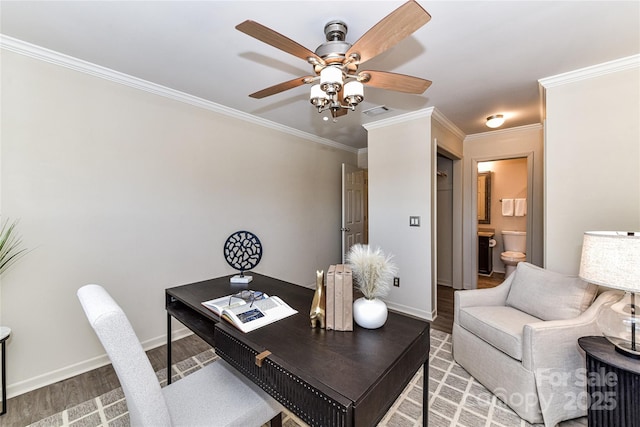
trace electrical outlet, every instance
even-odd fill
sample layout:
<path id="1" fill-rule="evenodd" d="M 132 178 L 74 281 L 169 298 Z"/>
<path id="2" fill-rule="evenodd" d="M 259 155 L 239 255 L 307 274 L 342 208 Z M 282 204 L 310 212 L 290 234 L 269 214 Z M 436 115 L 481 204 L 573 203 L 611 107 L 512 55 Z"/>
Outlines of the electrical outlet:
<path id="1" fill-rule="evenodd" d="M 398 287 L 400 286 L 400 278 L 398 277 L 394 277 L 393 280 L 393 286 Z"/>

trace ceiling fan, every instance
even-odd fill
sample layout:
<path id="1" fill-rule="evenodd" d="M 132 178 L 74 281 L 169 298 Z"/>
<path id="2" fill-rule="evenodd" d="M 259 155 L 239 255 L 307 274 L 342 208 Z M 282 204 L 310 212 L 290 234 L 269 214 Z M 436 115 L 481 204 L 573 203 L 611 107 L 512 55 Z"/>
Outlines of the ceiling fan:
<path id="1" fill-rule="evenodd" d="M 299 77 L 264 89 L 248 95 L 253 98 L 260 99 L 306 84 L 311 84 L 310 102 L 317 108 L 319 113 L 329 110 L 334 120 L 352 110 L 364 99 L 364 84 L 373 87 L 413 94 L 421 94 L 431 85 L 431 81 L 416 77 L 383 71 L 358 71 L 359 65 L 389 49 L 427 23 L 432 17 L 416 1 L 410 0 L 392 12 L 375 25 L 353 44 L 346 42 L 347 25 L 340 20 L 331 21 L 325 25 L 324 31 L 327 41 L 319 46 L 314 52 L 271 29 L 251 20 L 247 20 L 236 26 L 236 29 L 259 40 L 309 62 L 313 67 L 314 75 Z"/>

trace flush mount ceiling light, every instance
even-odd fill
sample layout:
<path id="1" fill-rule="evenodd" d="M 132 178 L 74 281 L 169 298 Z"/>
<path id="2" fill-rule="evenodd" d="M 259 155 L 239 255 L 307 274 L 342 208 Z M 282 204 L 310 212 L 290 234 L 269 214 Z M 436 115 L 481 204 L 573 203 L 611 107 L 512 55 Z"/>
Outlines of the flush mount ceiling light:
<path id="1" fill-rule="evenodd" d="M 431 85 L 431 81 L 416 77 L 381 71 L 358 71 L 358 66 L 387 50 L 410 35 L 429 21 L 432 17 L 416 1 L 410 0 L 392 12 L 375 25 L 352 45 L 345 41 L 347 26 L 343 21 L 332 21 L 326 24 L 324 29 L 326 41 L 313 52 L 294 41 L 256 22 L 248 20 L 236 26 L 239 31 L 304 60 L 311 64 L 315 75 L 299 77 L 253 93 L 250 97 L 259 99 L 272 95 L 306 84 L 311 84 L 310 103 L 321 113 L 328 110 L 335 121 L 350 110 L 355 111 L 357 105 L 364 101 L 364 85 L 412 94 L 421 94 Z"/>
<path id="2" fill-rule="evenodd" d="M 488 117 L 487 118 L 486 125 L 490 128 L 497 128 L 503 125 L 505 120 L 503 115 L 501 114 L 495 114 L 497 115 L 492 115 Z"/>

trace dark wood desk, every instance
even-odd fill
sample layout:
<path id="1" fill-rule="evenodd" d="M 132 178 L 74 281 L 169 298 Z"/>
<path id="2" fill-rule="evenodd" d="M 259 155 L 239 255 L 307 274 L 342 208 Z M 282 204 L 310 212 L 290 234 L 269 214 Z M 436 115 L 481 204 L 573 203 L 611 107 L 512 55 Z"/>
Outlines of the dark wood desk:
<path id="1" fill-rule="evenodd" d="M 223 321 L 201 305 L 202 301 L 231 294 L 242 288 L 229 282 L 229 276 L 166 289 L 166 301 L 168 338 L 168 366 L 171 367 L 171 318 L 174 317 L 215 348 L 217 354 L 262 388 L 301 419 L 312 426 L 374 426 L 380 421 L 420 367 L 424 366 L 423 387 L 423 425 L 428 426 L 428 381 L 429 323 L 391 312 L 386 324 L 378 330 L 369 330 L 354 326 L 354 332 L 342 332 L 311 328 L 308 315 L 314 291 L 310 289 L 253 273 L 253 280 L 249 285 L 250 289 L 259 290 L 271 295 L 277 295 L 299 312 L 295 315 L 245 334 Z M 266 350 L 272 352 L 259 368 L 255 362 L 255 356 Z"/>

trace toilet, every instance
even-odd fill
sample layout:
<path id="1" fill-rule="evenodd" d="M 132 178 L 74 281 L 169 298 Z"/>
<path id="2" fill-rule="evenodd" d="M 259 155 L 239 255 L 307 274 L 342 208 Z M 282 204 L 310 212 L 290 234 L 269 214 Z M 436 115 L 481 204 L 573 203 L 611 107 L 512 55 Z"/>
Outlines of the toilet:
<path id="1" fill-rule="evenodd" d="M 503 230 L 501 234 L 503 238 L 504 252 L 502 252 L 500 257 L 506 268 L 505 274 L 505 278 L 515 271 L 517 264 L 520 262 L 526 261 L 526 232 L 520 231 L 509 231 Z"/>

